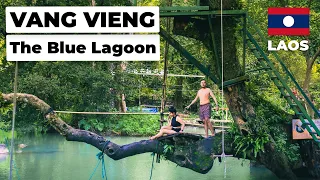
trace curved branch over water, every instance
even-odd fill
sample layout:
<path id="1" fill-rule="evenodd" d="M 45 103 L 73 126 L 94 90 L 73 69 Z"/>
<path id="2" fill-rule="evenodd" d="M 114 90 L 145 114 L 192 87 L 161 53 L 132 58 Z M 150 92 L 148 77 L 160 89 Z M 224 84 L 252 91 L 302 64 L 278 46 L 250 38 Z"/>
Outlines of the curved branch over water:
<path id="1" fill-rule="evenodd" d="M 73 128 L 62 120 L 52 109 L 48 104 L 34 95 L 21 93 L 17 93 L 17 103 L 27 103 L 31 105 L 42 112 L 50 125 L 62 135 L 65 136 L 67 141 L 73 141 L 84 142 L 93 146 L 100 150 L 102 150 L 106 142 L 108 143 L 104 151 L 104 153 L 114 160 L 118 160 L 124 158 L 138 154 L 149 152 L 155 152 L 153 153 L 163 154 L 165 145 L 171 146 L 173 150 L 165 154 L 166 158 L 171 161 L 182 167 L 188 168 L 199 173 L 207 173 L 212 167 L 214 158 L 213 157 L 214 153 L 218 153 L 213 151 L 214 144 L 219 144 L 221 140 L 217 141 L 212 138 L 203 139 L 203 137 L 187 133 L 177 134 L 165 137 L 162 137 L 157 140 L 143 140 L 139 142 L 135 142 L 121 146 L 112 142 L 107 141 L 104 137 L 89 131 Z M 13 102 L 14 93 L 2 94 L 3 99 L 9 102 Z"/>

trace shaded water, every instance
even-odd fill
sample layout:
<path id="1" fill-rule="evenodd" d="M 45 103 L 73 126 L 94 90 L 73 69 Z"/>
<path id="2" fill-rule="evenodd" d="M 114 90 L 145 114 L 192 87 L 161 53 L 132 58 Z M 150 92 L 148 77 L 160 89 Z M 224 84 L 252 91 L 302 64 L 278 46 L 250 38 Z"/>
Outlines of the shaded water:
<path id="1" fill-rule="evenodd" d="M 24 143 L 28 145 L 21 153 L 14 153 L 14 160 L 21 180 L 71 180 L 75 179 L 84 180 L 89 179 L 97 163 L 96 155 L 99 151 L 95 148 L 84 143 L 66 141 L 62 136 L 49 134 L 36 137 L 34 136 L 17 139 L 15 143 Z M 212 170 L 205 174 L 200 174 L 186 168 L 178 167 L 172 162 L 162 160 L 161 163 L 155 163 L 152 178 L 154 180 L 168 180 L 189 179 L 206 180 L 217 179 L 240 180 L 262 180 L 277 179 L 274 174 L 265 168 L 250 167 L 249 161 L 240 160 L 228 157 L 226 160 L 226 173 L 224 173 L 224 163 L 219 163 L 216 158 Z M 150 170 L 152 162 L 152 158 L 151 153 L 146 153 L 115 161 L 106 156 L 105 157 L 107 176 L 109 180 L 148 180 L 150 175 Z M 9 167 L 10 161 L 9 156 L 0 156 L 0 179 L 8 179 L 9 173 Z M 147 138 L 139 137 L 108 137 L 111 141 L 121 145 L 141 140 Z M 101 164 L 93 177 L 93 179 L 101 179 Z M 15 171 L 14 174 L 14 179 L 18 179 Z"/>

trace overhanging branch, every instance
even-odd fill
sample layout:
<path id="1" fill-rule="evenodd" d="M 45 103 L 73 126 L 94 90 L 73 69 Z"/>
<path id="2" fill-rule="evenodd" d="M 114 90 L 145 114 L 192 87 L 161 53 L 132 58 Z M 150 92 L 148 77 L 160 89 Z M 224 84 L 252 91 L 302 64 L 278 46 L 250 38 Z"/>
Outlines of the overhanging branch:
<path id="1" fill-rule="evenodd" d="M 174 150 L 165 154 L 166 158 L 182 167 L 185 167 L 200 173 L 207 173 L 212 167 L 214 159 L 212 155 L 217 154 L 214 150 L 215 145 L 221 143 L 214 140 L 216 138 L 208 138 L 204 139 L 203 137 L 185 133 L 168 136 L 164 138 L 163 137 L 158 140 L 144 140 L 120 146 L 112 142 L 107 141 L 104 137 L 92 132 L 74 128 L 69 125 L 59 118 L 49 105 L 34 95 L 29 94 L 17 93 L 17 103 L 27 103 L 31 105 L 42 112 L 50 125 L 62 135 L 66 137 L 66 140 L 71 141 L 84 142 L 93 146 L 100 150 L 102 150 L 106 142 L 108 143 L 104 151 L 106 155 L 115 160 L 121 159 L 138 154 L 149 152 L 154 152 L 159 154 L 163 154 L 165 144 L 166 145 L 172 146 Z M 5 101 L 12 102 L 14 94 L 2 94 L 2 96 Z"/>

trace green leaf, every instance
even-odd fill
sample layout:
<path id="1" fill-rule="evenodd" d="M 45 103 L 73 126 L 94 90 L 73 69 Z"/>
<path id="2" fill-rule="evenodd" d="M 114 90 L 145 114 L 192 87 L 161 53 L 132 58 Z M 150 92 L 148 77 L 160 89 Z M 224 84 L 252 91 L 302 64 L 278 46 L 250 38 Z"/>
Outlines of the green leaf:
<path id="1" fill-rule="evenodd" d="M 91 127 L 91 125 L 89 124 L 85 124 L 84 127 L 85 130 L 89 130 Z"/>

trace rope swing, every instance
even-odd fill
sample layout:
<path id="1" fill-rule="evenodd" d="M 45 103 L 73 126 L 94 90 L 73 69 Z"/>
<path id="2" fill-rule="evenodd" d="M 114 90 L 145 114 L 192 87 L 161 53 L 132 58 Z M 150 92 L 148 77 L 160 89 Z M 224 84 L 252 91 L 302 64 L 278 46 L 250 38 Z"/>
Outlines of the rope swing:
<path id="1" fill-rule="evenodd" d="M 223 37 L 223 12 L 222 14 L 223 8 L 223 0 L 221 0 L 221 18 L 221 50 L 221 74 L 222 72 L 221 77 L 222 96 L 221 100 L 222 108 L 223 106 L 223 100 L 224 94 L 223 89 L 224 83 L 223 85 L 224 73 L 224 60 Z M 223 159 L 224 165 L 224 178 L 226 178 L 226 161 L 224 149 L 224 122 L 222 122 L 222 153 L 221 155 Z M 223 111 L 222 114 L 224 113 Z"/>
<path id="2" fill-rule="evenodd" d="M 159 140 L 156 145 L 156 152 L 153 152 L 152 154 L 153 158 L 152 159 L 152 163 L 150 171 L 150 175 L 149 180 L 153 179 L 152 178 L 154 166 L 154 161 L 156 153 L 157 151 L 158 153 L 158 148 Z"/>
<path id="3" fill-rule="evenodd" d="M 12 136 L 11 140 L 10 155 L 10 169 L 9 180 L 12 180 L 12 176 L 13 162 L 14 164 L 13 160 L 14 144 L 14 129 L 15 125 L 16 109 L 16 104 L 17 90 L 17 86 L 18 70 L 18 63 L 16 60 L 15 74 L 14 85 L 14 89 L 13 106 L 14 104 L 13 109 L 12 126 Z"/>
<path id="4" fill-rule="evenodd" d="M 96 166 L 89 179 L 90 180 L 91 180 L 96 171 L 100 164 L 101 162 L 102 164 L 102 179 L 106 178 L 105 179 L 107 180 L 107 176 L 106 171 L 104 157 L 104 152 L 107 146 L 110 141 L 108 140 L 107 139 L 102 150 L 97 154 L 96 155 L 97 159 L 99 160 Z"/>
<path id="5" fill-rule="evenodd" d="M 223 40 L 223 13 L 222 15 L 223 7 L 222 9 L 223 4 L 223 0 L 221 0 L 221 12 L 220 10 L 221 14 L 221 62 L 222 60 L 221 67 L 222 65 L 221 70 L 221 81 L 222 87 L 221 85 L 222 89 L 221 94 L 222 96 L 221 101 L 222 106 L 223 108 L 224 91 L 223 93 L 224 80 L 223 82 L 224 76 L 224 64 L 223 66 L 224 61 Z M 224 158 L 225 157 L 224 148 L 224 127 L 222 127 L 222 157 Z M 222 123 L 222 126 L 224 125 L 223 121 Z M 224 113 L 223 111 L 222 113 Z"/>
<path id="6" fill-rule="evenodd" d="M 222 61 L 221 66 L 221 86 L 222 84 L 221 89 L 222 94 L 221 92 L 222 97 L 221 100 L 222 108 L 224 105 L 224 93 L 223 89 L 224 85 L 224 56 L 223 39 L 223 4 L 223 0 L 221 0 L 221 15 L 220 13 L 221 21 L 221 63 Z M 233 155 L 225 155 L 225 149 L 224 132 L 224 123 L 222 120 L 222 152 L 221 157 L 223 158 L 224 166 L 224 178 L 226 178 L 226 157 L 229 157 Z M 227 117 L 227 113 L 229 112 L 225 111 L 225 113 L 223 110 L 222 114 L 226 113 L 226 119 Z"/>

